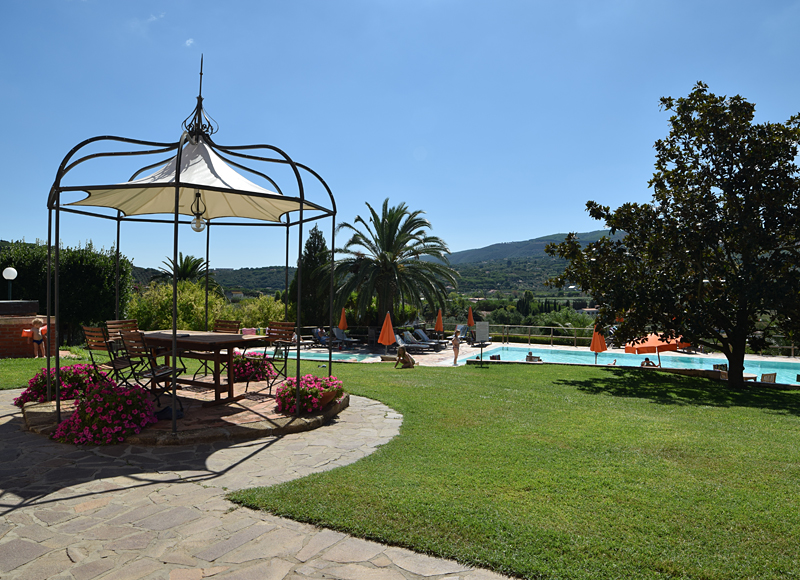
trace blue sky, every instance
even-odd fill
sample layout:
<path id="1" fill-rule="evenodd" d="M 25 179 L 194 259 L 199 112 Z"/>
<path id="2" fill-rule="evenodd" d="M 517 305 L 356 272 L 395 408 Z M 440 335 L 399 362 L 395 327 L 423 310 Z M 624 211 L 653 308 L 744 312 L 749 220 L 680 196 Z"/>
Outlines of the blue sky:
<path id="1" fill-rule="evenodd" d="M 3 3 L 0 42 L 0 104 L 3 112 L 0 240 L 47 239 L 47 195 L 62 157 L 81 140 L 97 135 L 115 135 L 155 141 L 177 141 L 196 100 L 201 53 L 205 60 L 203 91 L 206 109 L 221 126 L 214 140 L 227 145 L 269 142 L 319 172 L 333 189 L 340 221 L 349 221 L 386 199 L 425 211 L 434 231 L 455 251 L 563 232 L 601 229 L 584 211 L 589 199 L 612 206 L 649 200 L 655 140 L 668 134 L 668 115 L 659 109 L 660 96 L 685 96 L 700 79 L 716 94 L 740 94 L 757 105 L 757 121 L 784 121 L 800 110 L 799 47 L 800 1 L 515 1 L 429 0 L 157 1 L 45 0 Z M 257 267 L 284 263 L 284 235 L 276 228 L 216 228 L 211 242 L 211 267 Z M 129 224 L 123 228 L 121 249 L 137 266 L 156 267 L 172 252 L 172 227 Z M 96 247 L 112 247 L 116 233 L 110 221 L 67 215 L 62 220 L 62 241 L 70 247 L 91 239 Z M 206 236 L 181 228 L 180 250 L 203 256 Z M 330 241 L 330 224 L 324 223 L 323 232 Z M 125 181 L 127 173 L 107 180 Z"/>

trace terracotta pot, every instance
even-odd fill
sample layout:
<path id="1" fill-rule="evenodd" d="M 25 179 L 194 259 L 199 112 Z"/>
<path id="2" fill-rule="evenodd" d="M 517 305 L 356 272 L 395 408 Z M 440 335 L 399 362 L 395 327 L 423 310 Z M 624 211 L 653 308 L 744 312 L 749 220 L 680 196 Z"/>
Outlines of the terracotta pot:
<path id="1" fill-rule="evenodd" d="M 335 391 L 324 391 L 320 398 L 320 408 L 323 409 L 334 399 L 335 395 Z"/>

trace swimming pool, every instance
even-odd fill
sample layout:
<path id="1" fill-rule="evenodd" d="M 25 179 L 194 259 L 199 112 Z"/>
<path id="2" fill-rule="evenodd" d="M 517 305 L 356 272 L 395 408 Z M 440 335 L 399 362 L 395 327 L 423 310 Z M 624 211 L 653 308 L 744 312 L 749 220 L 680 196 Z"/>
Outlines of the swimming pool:
<path id="1" fill-rule="evenodd" d="M 362 362 L 367 359 L 379 356 L 367 353 L 354 353 L 346 351 L 337 351 L 332 353 L 332 357 L 333 361 L 344 362 Z M 328 352 L 325 350 L 301 350 L 300 354 L 300 358 L 304 360 L 317 360 L 328 361 Z M 263 348 L 248 349 L 247 353 L 263 353 Z M 289 358 L 292 359 L 296 357 L 296 351 L 292 350 L 289 354 Z"/>
<path id="2" fill-rule="evenodd" d="M 587 350 L 541 349 L 522 347 L 498 346 L 483 351 L 484 360 L 488 360 L 491 355 L 500 355 L 502 361 L 524 361 L 528 352 L 540 357 L 543 362 L 554 363 L 587 364 L 592 366 L 595 362 L 595 354 Z M 749 360 L 745 359 L 745 372 L 760 375 L 764 373 L 777 373 L 776 382 L 786 384 L 798 384 L 797 376 L 800 372 L 800 362 Z M 674 355 L 661 353 L 662 367 L 671 368 L 712 370 L 714 364 L 727 364 L 727 360 L 722 356 L 713 358 L 687 355 Z M 608 352 L 598 354 L 597 365 L 610 365 L 616 358 L 616 364 L 623 366 L 639 366 L 646 356 L 657 363 L 657 355 L 653 354 L 642 355 Z M 459 358 L 459 364 L 469 358 L 475 358 L 475 354 Z"/>

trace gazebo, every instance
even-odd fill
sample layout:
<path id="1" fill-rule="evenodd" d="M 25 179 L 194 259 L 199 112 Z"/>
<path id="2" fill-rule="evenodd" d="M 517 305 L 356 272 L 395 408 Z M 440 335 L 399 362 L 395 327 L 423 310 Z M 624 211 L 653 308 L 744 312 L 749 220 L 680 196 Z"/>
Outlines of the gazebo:
<path id="1" fill-rule="evenodd" d="M 333 254 L 336 210 L 334 196 L 322 177 L 275 146 L 263 144 L 228 146 L 218 144 L 211 138 L 219 127 L 203 108 L 201 59 L 200 88 L 195 109 L 182 123 L 184 130 L 177 141 L 165 143 L 112 136 L 97 136 L 78 143 L 62 160 L 48 198 L 48 271 L 47 322 L 51 329 L 51 313 L 59 322 L 59 267 L 60 213 L 66 212 L 116 221 L 117 272 L 116 315 L 119 319 L 119 287 L 120 229 L 123 223 L 163 223 L 173 225 L 173 265 L 178 263 L 179 235 L 183 226 L 191 226 L 193 231 L 206 233 L 206 262 L 208 266 L 211 229 L 218 226 L 231 227 L 268 226 L 286 228 L 286 285 L 288 289 L 288 272 L 290 229 L 297 228 L 298 258 L 303 254 L 303 224 L 325 218 L 331 218 L 331 266 L 335 262 Z M 105 161 L 123 161 L 136 156 L 144 156 L 147 162 L 130 173 L 127 181 L 115 183 L 66 183 L 76 166 L 91 171 L 95 164 Z M 177 278 L 173 276 L 172 362 L 173 366 L 172 390 L 173 410 L 176 402 L 177 316 Z M 296 336 L 301 336 L 301 276 L 302 260 L 297 261 Z M 62 196 L 70 191 L 88 194 L 85 198 L 65 204 Z M 305 193 L 312 184 L 322 195 L 323 201 L 309 199 Z M 59 376 L 56 372 L 55 386 L 58 418 L 60 423 Z M 297 375 L 300 373 L 300 340 L 296 345 Z M 206 279 L 206 331 L 208 326 L 208 279 Z M 51 275 L 55 277 L 54 296 L 50 297 Z M 272 173 L 281 172 L 289 178 L 282 181 Z M 331 274 L 330 303 L 333 303 L 333 278 Z M 60 357 L 56 348 L 55 365 L 60 368 Z M 332 355 L 329 347 L 328 373 L 331 369 Z M 59 341 L 58 334 L 54 332 L 51 340 Z M 177 429 L 173 412 L 173 434 Z M 331 305 L 330 327 L 333 322 Z M 108 208 L 105 212 L 94 208 Z"/>

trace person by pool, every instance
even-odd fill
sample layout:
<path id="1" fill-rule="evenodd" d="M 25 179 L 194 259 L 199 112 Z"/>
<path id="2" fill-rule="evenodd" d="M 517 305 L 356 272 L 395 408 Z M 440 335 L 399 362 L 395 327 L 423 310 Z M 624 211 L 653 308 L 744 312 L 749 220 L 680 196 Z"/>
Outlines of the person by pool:
<path id="1" fill-rule="evenodd" d="M 659 366 L 657 365 L 647 357 L 646 356 L 643 362 L 642 362 L 640 366 L 643 367 L 655 367 Z"/>

